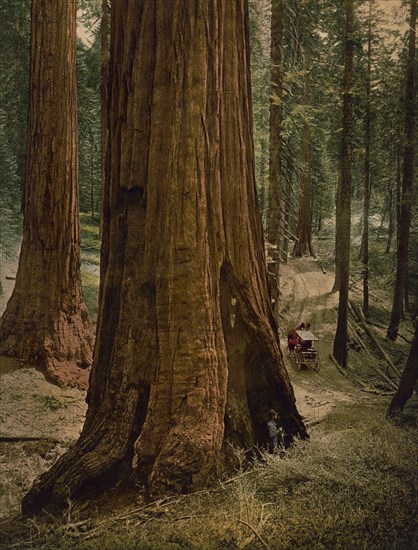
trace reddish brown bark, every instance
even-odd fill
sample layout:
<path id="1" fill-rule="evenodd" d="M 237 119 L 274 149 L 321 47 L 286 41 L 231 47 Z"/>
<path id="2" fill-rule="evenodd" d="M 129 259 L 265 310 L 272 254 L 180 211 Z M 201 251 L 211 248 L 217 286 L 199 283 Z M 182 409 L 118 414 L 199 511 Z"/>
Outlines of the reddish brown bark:
<path id="1" fill-rule="evenodd" d="M 293 255 L 297 257 L 301 257 L 306 254 L 314 256 L 312 241 L 312 196 L 311 182 L 312 176 L 312 157 L 311 134 L 309 124 L 305 122 L 302 134 L 302 168 L 300 190 L 297 235 L 298 239 L 295 243 L 293 251 Z M 305 72 L 304 81 L 304 104 L 309 108 L 311 92 L 311 77 L 312 63 L 309 48 L 306 44 L 303 49 L 304 65 Z M 301 31 L 302 40 L 306 42 L 310 32 L 310 27 L 305 22 Z"/>
<path id="2" fill-rule="evenodd" d="M 406 364 L 401 376 L 397 392 L 392 399 L 387 412 L 387 417 L 391 417 L 396 415 L 402 413 L 406 404 L 412 395 L 418 379 L 418 323 L 415 319 L 415 332 Z"/>
<path id="3" fill-rule="evenodd" d="M 363 313 L 367 319 L 369 308 L 369 224 L 370 194 L 371 190 L 370 181 L 371 136 L 371 65 L 372 43 L 372 0 L 369 0 L 368 27 L 367 58 L 366 104 L 365 129 L 365 154 L 364 177 L 363 217 L 363 230 L 362 235 L 361 250 L 363 285 Z"/>
<path id="4" fill-rule="evenodd" d="M 271 90 L 269 117 L 270 140 L 269 145 L 269 205 L 267 217 L 267 233 L 269 242 L 274 246 L 271 250 L 273 258 L 270 268 L 272 275 L 270 282 L 271 295 L 274 305 L 274 314 L 277 318 L 279 297 L 280 257 L 280 250 L 283 233 L 282 228 L 282 192 L 281 188 L 282 120 L 283 73 L 283 0 L 271 0 L 271 26 L 270 30 L 271 42 L 271 68 L 270 72 Z"/>
<path id="5" fill-rule="evenodd" d="M 15 287 L 1 321 L 1 354 L 17 357 L 27 362 L 36 363 L 44 369 L 48 378 L 60 385 L 72 385 L 87 386 L 88 373 L 86 369 L 91 363 L 93 335 L 92 325 L 83 301 L 81 288 L 77 190 L 76 99 L 75 65 L 76 9 L 74 0 L 32 0 L 31 34 L 30 97 L 23 239 Z"/>
<path id="6" fill-rule="evenodd" d="M 336 222 L 336 284 L 338 279 L 339 300 L 337 326 L 333 349 L 333 355 L 342 367 L 347 367 L 347 341 L 348 337 L 347 320 L 349 284 L 350 236 L 351 212 L 351 144 L 352 110 L 353 60 L 353 38 L 354 4 L 353 0 L 345 0 L 345 40 L 344 63 L 342 131 L 340 167 L 337 195 Z"/>
<path id="7" fill-rule="evenodd" d="M 281 223 L 281 172 L 282 111 L 283 81 L 283 15 L 284 9 L 283 0 L 272 0 L 271 5 L 271 72 L 270 76 L 271 80 L 272 94 L 270 100 L 270 116 L 269 120 L 270 136 L 269 163 L 269 207 L 267 219 L 267 229 L 268 239 L 270 243 L 279 247 L 282 238 Z M 277 253 L 278 259 L 281 254 Z M 277 267 L 279 262 L 277 258 Z"/>
<path id="8" fill-rule="evenodd" d="M 48 500 L 62 500 L 113 467 L 133 458 L 136 471 L 153 493 L 169 490 L 182 491 L 206 481 L 211 471 L 224 465 L 228 441 L 247 446 L 262 442 L 268 407 L 278 407 L 288 443 L 295 436 L 307 437 L 283 363 L 268 293 L 262 227 L 256 200 L 252 136 L 247 6 L 244 0 L 223 0 L 195 4 L 182 0 L 147 2 L 124 0 L 112 5 L 109 145 L 108 149 L 109 231 L 105 234 L 103 271 L 97 342 L 88 397 L 89 407 L 84 430 L 77 444 L 36 483 L 21 505 L 30 512 Z"/>
<path id="9" fill-rule="evenodd" d="M 402 187 L 400 197 L 398 229 L 396 275 L 390 322 L 387 331 L 387 337 L 393 341 L 397 338 L 400 321 L 402 317 L 406 290 L 409 239 L 411 216 L 412 193 L 414 178 L 414 171 L 416 114 L 415 100 L 416 90 L 416 12 L 417 4 L 416 0 L 410 0 L 410 13 L 407 71 L 405 137 Z"/>

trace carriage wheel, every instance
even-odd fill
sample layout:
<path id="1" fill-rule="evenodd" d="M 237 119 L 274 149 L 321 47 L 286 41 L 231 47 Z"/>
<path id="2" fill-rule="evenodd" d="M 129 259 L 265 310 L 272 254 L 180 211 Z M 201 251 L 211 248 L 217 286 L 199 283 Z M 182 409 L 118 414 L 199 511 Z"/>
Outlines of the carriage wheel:
<path id="1" fill-rule="evenodd" d="M 290 351 L 289 354 L 290 361 L 293 368 L 296 368 L 296 360 L 295 353 L 294 351 Z"/>
<path id="2" fill-rule="evenodd" d="M 319 354 L 317 354 L 317 357 L 313 365 L 314 366 L 314 370 L 317 372 L 319 372 L 320 368 L 320 361 Z"/>

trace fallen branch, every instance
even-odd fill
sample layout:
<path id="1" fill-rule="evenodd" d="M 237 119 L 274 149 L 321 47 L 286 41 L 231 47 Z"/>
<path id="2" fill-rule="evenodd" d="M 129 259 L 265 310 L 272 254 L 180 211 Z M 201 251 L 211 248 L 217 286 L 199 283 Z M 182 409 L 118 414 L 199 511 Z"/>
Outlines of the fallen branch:
<path id="1" fill-rule="evenodd" d="M 359 344 L 368 354 L 372 360 L 369 364 L 389 385 L 392 389 L 397 390 L 397 385 L 383 372 L 375 365 L 373 361 L 373 357 L 369 350 L 365 345 L 359 335 L 356 329 L 356 324 L 354 328 L 349 321 L 348 325 L 351 329 L 355 337 Z"/>
<path id="2" fill-rule="evenodd" d="M 263 545 L 267 550 L 270 550 L 270 548 L 258 532 L 252 525 L 247 522 L 243 520 L 237 519 L 237 522 L 241 523 L 247 526 L 258 538 Z"/>
<path id="3" fill-rule="evenodd" d="M 359 387 L 364 391 L 373 393 L 364 383 L 359 380 L 357 380 L 352 377 L 348 374 L 347 370 L 342 368 L 332 354 L 329 354 L 329 357 L 332 362 L 336 367 L 341 374 L 343 375 L 351 382 L 355 385 Z"/>
<path id="4" fill-rule="evenodd" d="M 394 364 L 371 331 L 369 327 L 362 311 L 353 303 L 349 300 L 349 306 L 354 313 L 357 318 L 364 329 L 389 366 L 394 374 L 400 379 L 401 374 L 398 368 Z"/>
<path id="5" fill-rule="evenodd" d="M 18 442 L 41 441 L 45 441 L 57 444 L 63 442 L 60 440 L 56 439 L 47 437 L 27 436 L 1 436 L 0 434 L 0 442 Z"/>

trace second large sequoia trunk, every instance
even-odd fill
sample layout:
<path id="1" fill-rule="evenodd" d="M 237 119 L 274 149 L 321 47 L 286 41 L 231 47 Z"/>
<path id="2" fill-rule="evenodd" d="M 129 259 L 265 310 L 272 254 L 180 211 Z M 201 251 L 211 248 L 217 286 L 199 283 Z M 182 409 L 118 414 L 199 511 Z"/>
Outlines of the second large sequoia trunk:
<path id="1" fill-rule="evenodd" d="M 87 388 L 88 368 L 92 362 L 93 328 L 83 301 L 80 271 L 80 244 L 78 210 L 77 124 L 76 113 L 76 0 L 32 0 L 28 138 L 25 189 L 23 238 L 15 287 L 0 323 L 1 340 L 0 354 L 17 358 L 23 362 L 39 366 L 50 380 L 62 386 L 75 385 Z"/>
<path id="2" fill-rule="evenodd" d="M 102 268 L 102 282 L 97 339 L 89 393 L 87 419 L 79 442 L 37 482 L 23 502 L 23 510 L 32 511 L 47 499 L 63 499 L 125 458 L 134 458 L 134 467 L 155 493 L 171 489 L 181 491 L 207 480 L 209 473 L 225 460 L 226 441 L 248 447 L 263 442 L 268 408 L 277 408 L 288 440 L 306 434 L 284 366 L 267 286 L 262 227 L 256 202 L 252 136 L 247 6 L 245 0 L 222 0 L 198 3 L 188 1 L 149 2 L 127 1 L 112 4 L 108 173 Z"/>

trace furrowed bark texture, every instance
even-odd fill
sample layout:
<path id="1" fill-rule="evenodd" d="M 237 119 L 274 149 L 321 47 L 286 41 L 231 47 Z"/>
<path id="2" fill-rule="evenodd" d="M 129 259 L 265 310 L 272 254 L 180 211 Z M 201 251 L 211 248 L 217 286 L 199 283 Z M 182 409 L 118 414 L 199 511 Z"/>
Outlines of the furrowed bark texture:
<path id="1" fill-rule="evenodd" d="M 271 81 L 270 116 L 269 120 L 270 134 L 269 161 L 269 207 L 267 219 L 267 230 L 269 242 L 279 248 L 282 236 L 281 225 L 281 179 L 280 172 L 281 168 L 282 112 L 283 80 L 283 15 L 284 9 L 283 0 L 272 0 L 271 5 L 271 72 L 270 77 Z"/>
<path id="2" fill-rule="evenodd" d="M 416 105 L 415 101 L 416 93 L 416 18 L 417 4 L 416 0 L 410 0 L 410 11 L 409 34 L 406 91 L 406 111 L 404 156 L 402 186 L 400 197 L 398 224 L 397 259 L 396 275 L 391 315 L 386 337 L 392 340 L 397 339 L 400 321 L 402 316 L 406 290 L 408 258 L 408 248 L 410 231 L 412 195 L 415 169 L 414 163 L 416 135 Z"/>
<path id="3" fill-rule="evenodd" d="M 28 147 L 26 173 L 23 239 L 15 287 L 1 321 L 1 354 L 20 358 L 26 362 L 37 363 L 44 369 L 48 378 L 60 385 L 77 385 L 87 388 L 88 372 L 84 369 L 91 364 L 93 329 L 82 296 L 80 273 L 80 251 L 77 196 L 77 155 L 75 57 L 76 15 L 75 0 L 33 0 L 32 4 Z"/>
<path id="4" fill-rule="evenodd" d="M 303 126 L 302 139 L 302 168 L 300 190 L 297 234 L 298 240 L 296 240 L 293 251 L 293 256 L 300 257 L 307 255 L 314 256 L 312 241 L 312 163 L 312 156 L 311 133 L 309 124 L 305 122 Z M 301 8 L 305 13 L 299 24 L 299 34 L 301 43 L 300 50 L 300 55 L 303 61 L 303 67 L 305 72 L 304 81 L 304 96 L 303 101 L 309 111 L 311 96 L 312 65 L 310 47 L 309 45 L 310 35 L 312 31 L 309 19 L 306 19 L 306 3 L 302 0 L 301 3 Z"/>
<path id="5" fill-rule="evenodd" d="M 351 144 L 352 110 L 353 52 L 353 27 L 354 11 L 353 0 L 345 0 L 345 36 L 346 40 L 344 58 L 343 105 L 343 114 L 340 171 L 337 194 L 336 223 L 336 260 L 338 275 L 339 304 L 338 311 L 337 328 L 333 348 L 333 356 L 343 368 L 347 366 L 347 320 L 349 285 L 350 235 L 351 211 Z"/>
<path id="6" fill-rule="evenodd" d="M 222 0 L 196 3 L 185 0 L 142 2 L 127 0 L 113 3 L 111 34 L 108 205 L 109 230 L 104 231 L 101 298 L 94 361 L 88 396 L 89 409 L 80 441 L 34 486 L 23 502 L 23 510 L 33 510 L 48 499 L 62 499 L 134 453 L 134 467 L 154 494 L 168 490 L 182 491 L 206 481 L 213 468 L 225 461 L 226 440 L 247 446 L 262 442 L 267 409 L 277 406 L 289 441 L 296 436 L 307 437 L 283 363 L 268 293 L 261 219 L 257 208 L 253 160 L 247 7 L 244 1 Z"/>
<path id="7" fill-rule="evenodd" d="M 370 203 L 371 183 L 370 179 L 371 175 L 371 89 L 371 66 L 372 44 L 372 0 L 369 0 L 368 29 L 367 54 L 367 70 L 366 93 L 365 133 L 365 154 L 364 177 L 363 219 L 363 226 L 361 250 L 363 285 L 363 313 L 367 319 L 369 311 L 369 219 Z M 388 215 L 391 217 L 390 210 Z"/>
<path id="8" fill-rule="evenodd" d="M 391 401 L 386 416 L 391 417 L 403 412 L 405 406 L 412 395 L 418 379 L 418 324 L 415 320 L 415 332 L 406 364 L 400 379 L 398 389 Z"/>

